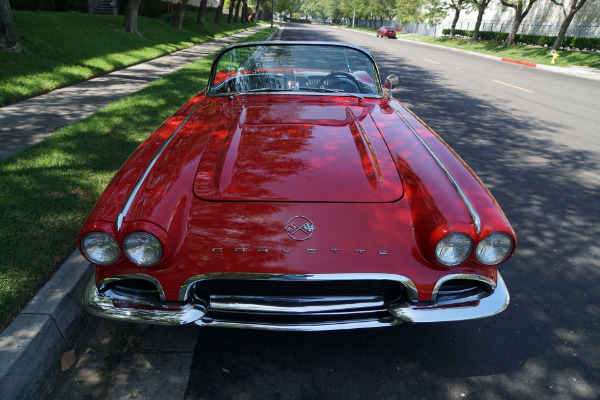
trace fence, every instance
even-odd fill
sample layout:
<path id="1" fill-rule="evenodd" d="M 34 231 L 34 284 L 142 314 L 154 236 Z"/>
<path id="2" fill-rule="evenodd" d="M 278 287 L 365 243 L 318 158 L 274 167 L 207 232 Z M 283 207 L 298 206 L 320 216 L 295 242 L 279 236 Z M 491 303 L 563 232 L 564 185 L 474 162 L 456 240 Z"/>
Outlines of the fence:
<path id="1" fill-rule="evenodd" d="M 517 33 L 522 34 L 526 34 L 548 36 L 554 36 L 558 34 L 560 25 L 540 24 L 521 24 Z M 450 24 L 439 25 L 435 26 L 424 24 L 408 24 L 404 26 L 405 33 L 410 33 L 435 37 L 440 36 L 443 29 L 451 29 Z M 566 33 L 566 36 L 579 37 L 600 37 L 600 25 L 585 25 L 575 26 L 571 25 Z M 481 24 L 480 31 L 509 32 L 512 22 L 490 21 Z M 458 22 L 455 29 L 468 30 L 474 30 L 476 22 Z"/>

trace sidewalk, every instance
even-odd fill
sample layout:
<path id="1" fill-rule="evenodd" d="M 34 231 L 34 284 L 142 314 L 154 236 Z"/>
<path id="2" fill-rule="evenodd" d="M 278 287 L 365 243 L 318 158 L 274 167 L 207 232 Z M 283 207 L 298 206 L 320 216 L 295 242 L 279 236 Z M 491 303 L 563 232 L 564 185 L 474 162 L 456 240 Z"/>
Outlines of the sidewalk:
<path id="1" fill-rule="evenodd" d="M 46 385 L 53 381 L 60 371 L 61 357 L 72 349 L 85 320 L 85 316 L 81 304 L 81 293 L 94 268 L 76 249 L 34 298 L 0 335 L 0 400 L 46 398 Z M 110 102 L 141 89 L 151 82 L 209 54 L 229 44 L 244 38 L 264 28 L 259 27 L 183 50 L 97 78 L 8 106 L 0 109 L 0 143 L 7 143 L 0 151 L 0 159 L 7 157 L 32 144 L 42 140 L 61 127 L 89 115 Z"/>
<path id="2" fill-rule="evenodd" d="M 0 161 L 17 152 L 50 136 L 57 130 L 76 121 L 92 114 L 98 109 L 120 98 L 140 90 L 153 81 L 173 72 L 194 61 L 207 56 L 225 46 L 265 28 L 259 27 L 226 37 L 207 42 L 148 61 L 70 86 L 0 108 Z"/>

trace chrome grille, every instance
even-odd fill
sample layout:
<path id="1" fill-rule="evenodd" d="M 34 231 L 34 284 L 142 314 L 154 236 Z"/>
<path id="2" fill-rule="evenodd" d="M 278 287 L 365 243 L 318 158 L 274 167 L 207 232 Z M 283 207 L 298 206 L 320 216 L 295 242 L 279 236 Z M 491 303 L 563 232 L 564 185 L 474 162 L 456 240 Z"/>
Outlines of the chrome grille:
<path id="1" fill-rule="evenodd" d="M 214 321 L 221 323 L 284 325 L 299 324 L 334 324 L 361 321 L 382 321 L 392 317 L 387 310 L 389 303 L 406 300 L 406 292 L 402 283 L 390 280 L 309 280 L 209 279 L 196 282 L 191 286 L 192 302 L 208 305 L 206 314 L 203 318 L 203 323 L 209 324 Z"/>

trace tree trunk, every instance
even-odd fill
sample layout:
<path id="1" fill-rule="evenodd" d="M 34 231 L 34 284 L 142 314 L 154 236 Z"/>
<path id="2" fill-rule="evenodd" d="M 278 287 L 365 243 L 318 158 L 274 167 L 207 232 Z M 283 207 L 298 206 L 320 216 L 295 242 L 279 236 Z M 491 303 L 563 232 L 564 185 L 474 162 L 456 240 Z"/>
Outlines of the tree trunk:
<path id="1" fill-rule="evenodd" d="M 242 13 L 241 22 L 245 24 L 246 23 L 248 22 L 248 5 L 247 0 L 241 0 L 242 2 Z"/>
<path id="2" fill-rule="evenodd" d="M 481 26 L 482 20 L 485 10 L 489 4 L 491 0 L 482 0 L 482 1 L 478 6 L 478 13 L 476 25 L 473 34 L 471 41 L 472 42 L 476 42 L 478 39 L 479 31 Z"/>
<path id="3" fill-rule="evenodd" d="M 197 23 L 201 25 L 202 26 L 204 26 L 205 22 L 205 16 L 206 10 L 207 0 L 202 0 L 200 4 L 197 20 Z"/>
<path id="4" fill-rule="evenodd" d="M 7 51 L 18 54 L 29 54 L 30 52 L 19 42 L 13 20 L 11 8 L 8 0 L 0 0 L 0 48 L 5 48 Z"/>
<path id="5" fill-rule="evenodd" d="M 501 47 L 506 47 L 512 45 L 515 39 L 518 30 L 520 25 L 522 22 L 526 14 L 524 16 L 521 12 L 520 7 L 516 9 L 515 8 L 516 15 L 508 35 L 508 36 Z"/>
<path id="6" fill-rule="evenodd" d="M 565 16 L 565 19 L 561 25 L 559 32 L 552 48 L 550 51 L 556 51 L 562 45 L 562 41 L 571 22 L 574 16 L 585 4 L 587 0 L 573 0 L 571 4 L 567 13 L 563 6 L 563 12 Z M 553 0 L 549 0 L 558 5 L 562 5 Z"/>
<path id="7" fill-rule="evenodd" d="M 455 38 L 455 29 L 460 16 L 460 14 L 462 10 L 462 8 L 458 8 L 456 9 L 455 10 L 455 14 L 452 22 L 451 29 L 448 37 L 452 39 Z"/>
<path id="8" fill-rule="evenodd" d="M 241 4 L 241 0 L 237 0 L 236 3 L 234 19 L 234 23 L 237 23 L 238 21 L 240 8 Z"/>
<path id="9" fill-rule="evenodd" d="M 224 4 L 224 0 L 220 0 L 219 3 L 216 13 L 215 18 L 215 24 L 220 25 L 221 25 L 222 12 L 223 10 Z"/>
<path id="10" fill-rule="evenodd" d="M 255 23 L 256 23 L 260 11 L 261 1 L 259 0 L 257 0 L 254 11 L 252 15 L 252 22 Z"/>
<path id="11" fill-rule="evenodd" d="M 234 0 L 230 0 L 229 8 L 229 12 L 228 16 L 227 23 L 231 23 L 233 18 L 234 8 L 235 10 L 235 5 L 236 1 Z"/>
<path id="12" fill-rule="evenodd" d="M 558 50 L 561 46 L 564 37 L 566 33 L 575 14 L 575 11 L 570 10 L 562 24 L 558 33 L 555 41 L 550 51 L 554 50 Z"/>
<path id="13" fill-rule="evenodd" d="M 183 21 L 185 14 L 186 7 L 189 0 L 181 0 L 181 2 L 177 4 L 176 8 L 175 17 L 173 22 L 173 26 L 177 29 L 182 29 L 183 25 Z"/>
<path id="14" fill-rule="evenodd" d="M 139 32 L 137 27 L 138 13 L 141 1 L 142 0 L 128 0 L 125 13 L 123 25 L 123 29 L 127 32 L 142 36 Z"/>

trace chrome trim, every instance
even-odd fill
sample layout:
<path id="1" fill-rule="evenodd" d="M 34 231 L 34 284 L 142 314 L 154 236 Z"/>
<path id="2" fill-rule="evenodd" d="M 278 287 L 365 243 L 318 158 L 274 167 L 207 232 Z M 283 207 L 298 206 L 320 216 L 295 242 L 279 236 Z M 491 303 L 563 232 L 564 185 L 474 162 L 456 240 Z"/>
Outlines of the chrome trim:
<path id="1" fill-rule="evenodd" d="M 222 279 L 257 280 L 282 280 L 297 281 L 306 280 L 317 281 L 321 280 L 325 281 L 330 280 L 387 280 L 400 282 L 407 290 L 408 297 L 411 302 L 418 302 L 418 292 L 415 284 L 409 279 L 400 275 L 380 273 L 351 273 L 329 274 L 286 274 L 246 273 L 211 273 L 207 274 L 197 275 L 186 280 L 179 289 L 179 301 L 186 301 L 190 296 L 189 290 L 194 283 L 205 280 Z"/>
<path id="2" fill-rule="evenodd" d="M 435 303 L 437 299 L 437 295 L 441 286 L 448 281 L 460 279 L 467 280 L 471 280 L 475 281 L 482 282 L 488 285 L 493 289 L 497 288 L 496 287 L 496 282 L 489 278 L 484 276 L 472 274 L 451 274 L 453 275 L 448 275 L 440 279 L 436 284 L 432 293 L 432 297 L 431 299 L 432 303 Z"/>
<path id="3" fill-rule="evenodd" d="M 141 186 L 149 174 L 152 168 L 166 147 L 183 126 L 193 114 L 200 105 L 202 103 L 198 103 L 189 113 L 177 128 L 165 142 L 157 152 L 148 166 L 136 184 L 136 185 L 130 194 L 123 208 L 117 217 L 116 223 L 116 227 L 117 231 L 121 229 L 124 217 L 126 216 L 131 206 L 131 205 Z"/>
<path id="4" fill-rule="evenodd" d="M 134 299 L 121 297 L 108 290 L 104 293 L 100 293 L 95 283 L 95 273 L 92 273 L 84 290 L 82 296 L 82 302 L 85 309 L 92 314 L 101 317 L 118 320 L 163 325 L 178 325 L 194 323 L 204 316 L 206 309 L 198 305 L 183 304 L 171 302 L 153 302 L 148 299 Z"/>
<path id="5" fill-rule="evenodd" d="M 231 328 L 261 330 L 282 331 L 318 331 L 341 330 L 369 328 L 387 327 L 401 324 L 403 322 L 397 320 L 389 321 L 368 320 L 364 321 L 354 321 L 316 324 L 267 324 L 234 322 L 215 320 L 211 322 L 199 321 L 197 325 L 209 327 Z"/>
<path id="6" fill-rule="evenodd" d="M 450 172 L 428 144 L 424 140 L 415 130 L 398 110 L 392 106 L 394 110 L 428 151 L 443 171 L 461 198 L 467 209 L 473 221 L 477 233 L 481 233 L 481 220 L 475 209 L 458 183 L 451 174 Z"/>
<path id="7" fill-rule="evenodd" d="M 117 281 L 129 280 L 136 279 L 145 280 L 151 282 L 155 286 L 160 297 L 161 301 L 166 301 L 163 288 L 158 280 L 150 275 L 136 273 L 134 274 L 127 274 L 119 275 L 107 278 L 101 281 L 97 285 L 97 286 L 101 292 L 107 284 Z"/>
<path id="8" fill-rule="evenodd" d="M 346 315 L 352 319 L 344 320 L 299 323 L 291 324 L 281 323 L 230 321 L 205 316 L 208 307 L 203 304 L 190 305 L 179 302 L 157 302 L 147 298 L 129 298 L 107 290 L 103 293 L 99 292 L 94 282 L 94 275 L 92 273 L 83 293 L 82 301 L 87 311 L 97 316 L 120 320 L 163 325 L 172 325 L 193 324 L 204 326 L 287 331 L 317 331 L 351 329 L 391 326 L 407 323 L 442 322 L 465 320 L 492 316 L 504 310 L 511 300 L 502 277 L 498 273 L 498 281 L 494 292 L 485 297 L 449 306 L 417 303 L 403 303 L 393 304 L 388 307 L 389 316 L 377 316 L 370 310 L 352 310 L 346 313 L 342 310 L 329 313 L 313 313 L 313 315 L 330 315 L 335 316 Z M 457 275 L 441 278 L 442 282 L 467 277 L 489 283 L 489 278 L 466 274 L 455 274 Z M 244 309 L 234 308 L 234 316 L 238 311 L 243 315 Z M 215 310 L 225 314 L 229 310 Z M 266 310 L 257 311 L 264 315 Z M 282 310 L 274 310 L 275 315 Z M 312 314 L 310 310 L 303 315 Z"/>
<path id="9" fill-rule="evenodd" d="M 471 300 L 464 305 L 456 304 L 446 307 L 442 306 L 406 307 L 399 305 L 395 307 L 390 307 L 389 311 L 400 320 L 412 323 L 437 322 L 445 322 L 480 318 L 492 316 L 504 310 L 508 305 L 510 301 L 510 296 L 501 275 L 498 273 L 498 281 L 494 292 L 488 296 L 477 300 L 477 304 L 473 305 Z"/>
<path id="10" fill-rule="evenodd" d="M 350 296 L 326 297 L 322 296 L 290 297 L 285 297 L 239 296 L 211 295 L 209 309 L 214 311 L 252 312 L 275 313 L 327 313 L 335 311 L 352 310 L 357 310 L 365 308 L 383 307 L 385 304 L 382 296 L 358 296 L 354 297 Z"/>

